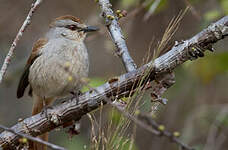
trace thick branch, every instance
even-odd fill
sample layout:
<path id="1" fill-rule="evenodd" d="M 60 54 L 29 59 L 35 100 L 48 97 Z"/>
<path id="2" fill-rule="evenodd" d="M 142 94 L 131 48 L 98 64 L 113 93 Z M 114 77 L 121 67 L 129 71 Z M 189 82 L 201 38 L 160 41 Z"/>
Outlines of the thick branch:
<path id="1" fill-rule="evenodd" d="M 14 40 L 6 57 L 3 64 L 1 69 L 0 72 L 0 83 L 1 83 L 6 72 L 11 60 L 12 55 L 13 56 L 15 48 L 16 48 L 17 44 L 22 36 L 25 30 L 31 22 L 31 17 L 32 19 L 33 14 L 40 4 L 41 4 L 42 0 L 36 0 L 36 1 L 32 6 L 23 24 L 17 34 Z"/>
<path id="2" fill-rule="evenodd" d="M 101 101 L 105 102 L 104 97 L 112 98 L 113 95 L 116 98 L 120 98 L 124 96 L 128 96 L 130 92 L 138 87 L 140 81 L 144 81 L 140 83 L 146 83 L 153 80 L 157 76 L 163 75 L 171 71 L 181 64 L 188 60 L 198 56 L 198 55 L 202 56 L 199 51 L 203 52 L 207 49 L 212 50 L 212 45 L 216 42 L 222 39 L 228 35 L 228 15 L 210 26 L 190 39 L 179 43 L 177 43 L 173 46 L 171 50 L 160 57 L 136 70 L 130 72 L 120 76 L 117 80 L 111 80 L 103 85 L 96 88 L 96 92 L 92 91 L 87 92 L 79 97 L 79 104 L 77 104 L 77 100 L 75 98 L 53 107 L 52 109 L 48 109 L 48 115 L 50 115 L 50 119 L 46 118 L 44 114 L 41 113 L 34 116 L 28 118 L 18 123 L 12 127 L 13 130 L 18 132 L 31 134 L 33 136 L 37 136 L 60 126 L 63 124 L 72 120 L 78 120 L 84 115 L 94 110 L 100 106 Z M 4 147 L 8 147 L 18 143 L 19 136 L 6 131 L 0 134 L 0 146 Z"/>
<path id="3" fill-rule="evenodd" d="M 137 68 L 136 65 L 133 60 L 129 54 L 127 46 L 125 40 L 118 22 L 116 17 L 113 12 L 111 8 L 112 5 L 110 4 L 109 0 L 99 0 L 99 4 L 102 11 L 102 16 L 105 18 L 107 27 L 112 38 L 117 48 L 117 52 L 118 56 L 121 56 L 122 60 L 123 63 L 128 73 L 129 72 L 134 70 Z"/>

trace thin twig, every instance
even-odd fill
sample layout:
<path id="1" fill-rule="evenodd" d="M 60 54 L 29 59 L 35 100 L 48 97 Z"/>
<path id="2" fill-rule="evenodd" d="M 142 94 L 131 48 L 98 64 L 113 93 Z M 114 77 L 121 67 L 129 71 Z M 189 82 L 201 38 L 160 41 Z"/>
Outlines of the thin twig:
<path id="1" fill-rule="evenodd" d="M 227 106 L 226 105 L 219 109 L 221 109 L 221 110 L 216 117 L 214 121 L 210 127 L 208 134 L 208 135 L 205 146 L 204 146 L 203 150 L 217 150 L 221 149 L 222 143 L 223 145 L 227 137 L 226 131 L 223 130 L 222 125 L 222 120 L 224 119 L 228 112 L 227 110 Z M 219 133 L 220 131 L 220 135 Z"/>
<path id="2" fill-rule="evenodd" d="M 12 55 L 13 56 L 15 48 L 16 48 L 18 42 L 22 36 L 24 32 L 27 27 L 31 22 L 31 17 L 32 19 L 33 14 L 40 4 L 41 4 L 42 0 L 35 0 L 37 1 L 33 4 L 32 5 L 30 10 L 24 22 L 16 36 L 14 40 L 6 57 L 3 64 L 1 69 L 0 72 L 0 83 L 1 83 L 3 79 L 9 65 L 11 60 Z"/>
<path id="3" fill-rule="evenodd" d="M 145 9 L 146 6 L 144 5 L 140 5 L 138 6 L 134 9 L 129 12 L 126 13 L 128 14 L 124 17 L 118 20 L 121 25 L 124 26 L 128 21 L 133 19 L 135 17 L 144 9 Z M 98 36 L 103 35 L 106 33 L 105 30 L 105 28 L 100 28 L 100 30 L 96 33 L 98 34 L 94 34 L 88 37 L 87 36 L 87 41 L 91 41 L 97 38 Z"/>
<path id="4" fill-rule="evenodd" d="M 189 150 L 193 150 L 195 149 L 187 145 L 181 141 L 172 133 L 165 129 L 166 128 L 162 125 L 160 125 L 154 120 L 153 120 L 151 116 L 147 114 L 144 114 L 140 113 L 139 115 L 139 119 L 140 118 L 146 121 L 147 124 L 151 126 L 155 129 L 156 129 L 157 133 L 158 131 L 159 133 L 158 135 L 167 137 L 168 138 L 173 142 L 174 142 L 181 146 L 182 149 Z"/>
<path id="5" fill-rule="evenodd" d="M 118 111 L 120 111 L 122 115 L 126 117 L 132 121 L 137 125 L 150 132 L 155 135 L 160 136 L 164 136 L 170 139 L 177 144 L 183 148 L 187 150 L 194 150 L 193 148 L 187 145 L 181 141 L 177 138 L 173 136 L 173 134 L 166 130 L 163 131 L 159 130 L 159 124 L 156 123 L 154 119 L 153 121 L 151 117 L 150 120 L 150 124 L 147 124 L 137 118 L 126 111 L 125 111 L 118 107 L 118 105 L 114 105 L 113 103 L 108 103 L 115 107 Z M 154 125 L 151 124 L 152 120 L 154 124 Z"/>
<path id="6" fill-rule="evenodd" d="M 122 33 L 122 31 L 119 25 L 118 20 L 116 16 L 113 12 L 111 8 L 112 5 L 110 4 L 109 0 L 99 0 L 99 4 L 102 11 L 102 15 L 105 19 L 106 23 L 106 25 L 113 40 L 117 48 L 117 55 L 121 57 L 122 59 L 122 61 L 128 73 L 129 72 L 135 70 L 137 67 L 133 60 L 129 54 L 128 49 L 126 44 L 125 39 Z"/>
<path id="7" fill-rule="evenodd" d="M 55 150 L 67 150 L 64 148 L 51 143 L 44 141 L 39 138 L 33 137 L 26 134 L 21 133 L 17 132 L 14 130 L 10 128 L 8 128 L 2 125 L 0 125 L 0 128 L 7 131 L 17 135 L 20 137 L 23 137 L 32 141 L 37 142 L 41 144 L 45 145 Z"/>

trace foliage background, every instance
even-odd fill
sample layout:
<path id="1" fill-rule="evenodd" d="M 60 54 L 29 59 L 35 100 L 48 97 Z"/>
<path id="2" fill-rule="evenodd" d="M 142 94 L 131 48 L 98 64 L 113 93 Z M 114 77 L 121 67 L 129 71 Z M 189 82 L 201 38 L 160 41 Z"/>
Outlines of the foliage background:
<path id="1" fill-rule="evenodd" d="M 215 44 L 216 53 L 208 52 L 203 59 L 199 59 L 193 62 L 189 61 L 175 70 L 176 76 L 176 83 L 164 96 L 169 99 L 168 105 L 162 107 L 156 117 L 158 121 L 166 126 L 169 130 L 181 132 L 181 139 L 200 150 L 209 149 L 218 143 L 207 142 L 214 128 L 218 129 L 214 135 L 217 140 L 220 134 L 225 136 L 224 140 L 218 149 L 226 150 L 228 146 L 227 132 L 228 122 L 228 57 L 227 46 L 228 40 L 226 39 Z M 146 8 L 138 13 L 138 15 L 127 19 L 127 22 L 121 25 L 123 27 L 130 53 L 139 66 L 143 64 L 143 59 L 147 54 L 148 48 L 152 38 L 156 40 L 155 45 L 161 38 L 170 20 L 187 7 L 188 1 L 194 9 L 190 9 L 181 22 L 181 25 L 176 33 L 169 46 L 176 40 L 178 41 L 188 39 L 214 21 L 228 14 L 228 0 L 162 0 L 156 10 L 146 22 L 143 18 L 153 4 L 154 0 L 148 0 Z M 25 63 L 31 51 L 32 44 L 48 30 L 47 26 L 53 18 L 67 14 L 71 14 L 80 17 L 89 24 L 96 25 L 103 29 L 102 20 L 99 16 L 99 9 L 93 0 L 69 0 L 63 1 L 57 0 L 45 0 L 35 15 L 31 24 L 17 47 L 15 56 L 4 81 L 0 86 L 0 123 L 11 127 L 20 118 L 25 118 L 30 116 L 32 102 L 30 97 L 26 96 L 20 100 L 16 100 L 16 88 Z M 101 84 L 110 77 L 117 76 L 125 72 L 120 60 L 113 55 L 115 48 L 108 34 L 101 35 L 91 35 L 86 42 L 89 50 L 90 62 L 90 77 L 93 87 Z M 0 0 L 0 63 L 1 65 L 7 53 L 11 43 L 24 20 L 30 8 L 31 1 L 23 0 Z M 82 118 L 81 135 L 73 137 L 70 141 L 66 130 L 57 130 L 52 132 L 50 138 L 51 142 L 61 145 L 71 150 L 76 149 L 88 149 L 90 145 L 91 124 L 87 116 Z M 176 145 L 170 143 L 167 139 L 154 136 L 139 127 L 136 131 L 136 138 L 133 149 L 139 150 L 144 149 L 154 149 L 158 150 L 167 149 L 177 149 Z M 139 0 L 113 0 L 114 9 L 124 9 L 130 12 L 138 7 Z M 118 113 L 113 116 L 107 115 L 103 117 L 104 125 L 108 120 L 117 118 L 116 122 L 118 125 Z M 150 105 L 148 93 L 144 96 L 143 100 L 147 101 L 148 106 L 140 109 L 145 112 Z M 103 111 L 110 113 L 111 107 L 105 107 Z M 99 113 L 94 112 L 95 116 L 99 119 Z M 128 149 L 127 146 L 122 149 Z"/>

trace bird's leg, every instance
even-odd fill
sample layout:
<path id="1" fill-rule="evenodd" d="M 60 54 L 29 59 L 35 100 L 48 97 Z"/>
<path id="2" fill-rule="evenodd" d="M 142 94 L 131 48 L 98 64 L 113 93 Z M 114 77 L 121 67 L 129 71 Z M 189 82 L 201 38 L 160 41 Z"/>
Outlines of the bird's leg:
<path id="1" fill-rule="evenodd" d="M 47 110 L 48 108 L 52 108 L 52 106 L 49 106 L 47 100 L 46 102 L 45 96 L 42 101 L 43 103 L 43 111 L 42 109 L 41 114 L 45 114 L 45 117 L 48 119 L 50 119 L 48 115 L 48 111 Z"/>
<path id="2" fill-rule="evenodd" d="M 68 132 L 71 138 L 73 135 L 78 135 L 80 132 L 80 127 L 81 123 L 79 119 L 78 121 L 72 122 L 73 126 L 72 124 L 71 126 L 68 131 Z M 79 90 L 76 91 L 78 92 L 70 92 L 74 97 L 76 99 L 76 103 L 78 106 L 79 102 L 79 96 L 83 93 Z"/>
<path id="3" fill-rule="evenodd" d="M 42 100 L 43 106 L 43 110 L 42 108 L 41 114 L 45 114 L 45 117 L 48 118 L 47 109 L 45 101 L 45 98 L 43 98 Z"/>

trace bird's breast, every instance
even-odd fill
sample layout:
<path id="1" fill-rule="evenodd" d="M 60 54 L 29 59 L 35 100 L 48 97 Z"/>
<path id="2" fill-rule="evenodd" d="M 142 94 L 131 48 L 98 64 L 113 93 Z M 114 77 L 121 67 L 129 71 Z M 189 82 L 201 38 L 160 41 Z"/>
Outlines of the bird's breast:
<path id="1" fill-rule="evenodd" d="M 60 40 L 54 40 L 56 41 L 51 41 L 42 48 L 41 55 L 35 60 L 30 69 L 29 77 L 29 81 L 35 94 L 44 97 L 61 97 L 66 95 L 80 88 L 82 84 L 81 82 L 82 78 L 84 78 L 88 76 L 89 67 L 89 63 L 87 50 L 83 42 L 79 42 L 67 40 L 64 41 Z"/>

